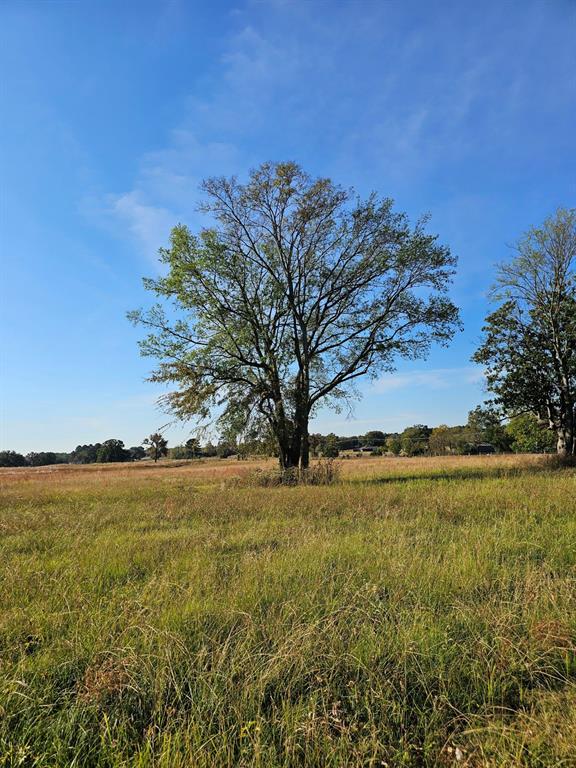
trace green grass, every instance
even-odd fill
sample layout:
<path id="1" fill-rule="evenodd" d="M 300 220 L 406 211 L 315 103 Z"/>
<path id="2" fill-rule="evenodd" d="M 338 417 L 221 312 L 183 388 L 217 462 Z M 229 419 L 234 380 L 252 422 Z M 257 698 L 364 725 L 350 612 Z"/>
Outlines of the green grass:
<path id="1" fill-rule="evenodd" d="M 235 467 L 165 469 L 6 474 L 0 517 L 0 766 L 262 766 L 576 766 L 576 472 L 494 459 L 441 462 L 359 462 L 331 487 L 255 488 L 227 482 Z"/>

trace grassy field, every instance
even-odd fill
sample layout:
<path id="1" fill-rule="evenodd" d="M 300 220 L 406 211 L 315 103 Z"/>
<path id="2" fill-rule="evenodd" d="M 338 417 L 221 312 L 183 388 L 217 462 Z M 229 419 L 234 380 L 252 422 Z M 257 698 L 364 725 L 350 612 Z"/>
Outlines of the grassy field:
<path id="1" fill-rule="evenodd" d="M 576 471 L 545 468 L 539 459 L 488 456 L 441 459 L 365 459 L 344 461 L 341 482 L 329 487 L 258 488 L 237 479 L 254 466 L 233 461 L 3 470 L 0 521 L 0 766 L 138 766 L 219 768 L 225 766 L 576 766 Z"/>

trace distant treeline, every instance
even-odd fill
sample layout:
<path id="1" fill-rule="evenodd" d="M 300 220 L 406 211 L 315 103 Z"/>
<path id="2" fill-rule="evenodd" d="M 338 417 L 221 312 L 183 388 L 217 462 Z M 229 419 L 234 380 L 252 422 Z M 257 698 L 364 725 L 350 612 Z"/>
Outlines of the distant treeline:
<path id="1" fill-rule="evenodd" d="M 125 449 L 123 441 L 116 439 L 111 439 L 102 443 L 79 445 L 71 453 L 55 452 L 32 452 L 25 455 L 10 450 L 0 452 L 0 466 L 4 467 L 37 466 L 43 466 L 59 464 L 79 464 L 117 462 L 126 462 L 144 458 L 147 454 L 144 448 L 140 446 Z"/>
<path id="2" fill-rule="evenodd" d="M 440 425 L 434 428 L 422 424 L 410 426 L 398 433 L 388 433 L 378 430 L 371 430 L 364 434 L 352 436 L 339 436 L 333 433 L 325 435 L 315 433 L 310 435 L 310 453 L 317 457 L 336 457 L 345 451 L 369 452 L 373 455 L 392 455 L 415 456 L 422 455 L 473 454 L 478 452 L 480 446 L 492 446 L 496 452 L 547 452 L 555 450 L 555 435 L 541 425 L 536 417 L 530 413 L 519 415 L 504 425 L 490 409 L 478 407 L 469 413 L 467 425 L 454 426 Z M 9 450 L 0 452 L 0 467 L 42 466 L 60 464 L 81 464 L 138 461 L 147 458 L 157 458 L 152 447 L 134 446 L 128 449 L 120 439 L 110 439 L 101 443 L 78 445 L 71 453 L 51 452 L 32 452 L 26 455 Z M 168 458 L 181 460 L 214 457 L 226 458 L 234 455 L 241 459 L 257 456 L 277 456 L 274 440 L 270 436 L 248 439 L 223 438 L 216 444 L 209 443 L 201 444 L 197 438 L 191 438 L 184 444 L 165 449 Z"/>
<path id="3" fill-rule="evenodd" d="M 555 435 L 540 424 L 537 418 L 531 413 L 520 415 L 503 425 L 492 411 L 478 407 L 469 413 L 467 425 L 454 426 L 442 425 L 432 428 L 422 424 L 410 426 L 399 433 L 387 433 L 377 430 L 370 431 L 363 435 L 343 437 L 332 434 L 325 436 L 318 434 L 311 435 L 311 452 L 315 455 L 334 457 L 345 451 L 364 451 L 376 455 L 400 455 L 407 456 L 430 455 L 456 455 L 475 454 L 487 448 L 500 452 L 536 453 L 553 451 L 555 447 Z"/>

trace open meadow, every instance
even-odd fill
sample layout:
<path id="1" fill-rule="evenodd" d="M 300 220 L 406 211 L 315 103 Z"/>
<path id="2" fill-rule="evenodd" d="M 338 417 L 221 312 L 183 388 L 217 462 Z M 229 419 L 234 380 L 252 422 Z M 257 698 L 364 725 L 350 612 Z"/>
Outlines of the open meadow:
<path id="1" fill-rule="evenodd" d="M 263 488 L 241 478 L 254 471 L 255 463 L 224 460 L 51 467 L 0 471 L 0 766 L 51 767 L 85 766 L 183 768 L 327 766 L 576 766 L 576 471 L 547 465 L 541 457 L 483 456 L 436 459 L 382 458 L 343 460 L 340 481 L 329 486 Z"/>

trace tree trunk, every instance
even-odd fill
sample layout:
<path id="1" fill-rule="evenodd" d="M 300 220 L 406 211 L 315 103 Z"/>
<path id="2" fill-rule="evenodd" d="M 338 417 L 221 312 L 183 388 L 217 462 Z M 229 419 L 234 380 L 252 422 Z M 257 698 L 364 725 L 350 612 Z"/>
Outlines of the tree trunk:
<path id="1" fill-rule="evenodd" d="M 557 433 L 557 453 L 561 456 L 565 456 L 574 455 L 576 446 L 572 430 L 565 428 L 560 428 Z"/>
<path id="2" fill-rule="evenodd" d="M 295 431 L 291 441 L 290 452 L 290 468 L 298 468 L 299 466 L 301 445 L 301 435 L 298 426 Z"/>
<path id="3" fill-rule="evenodd" d="M 283 403 L 280 395 L 278 395 L 275 404 L 275 413 L 274 418 L 271 422 L 271 426 L 275 435 L 278 444 L 279 454 L 279 463 L 281 471 L 297 466 L 297 459 L 294 463 L 293 438 L 291 440 L 289 425 L 286 416 Z"/>
<path id="4" fill-rule="evenodd" d="M 279 447 L 279 462 L 281 470 L 298 468 L 303 471 L 309 467 L 309 422 L 307 408 L 299 407 L 295 413 L 293 422 L 289 422 L 284 416 L 283 409 L 277 408 L 277 412 L 282 412 L 282 416 L 273 427 Z M 292 429 L 288 428 L 290 423 Z"/>
<path id="5" fill-rule="evenodd" d="M 290 443 L 290 458 L 292 467 L 299 467 L 301 454 L 302 436 L 302 419 L 300 410 L 297 407 L 294 417 L 293 431 Z"/>
<path id="6" fill-rule="evenodd" d="M 565 409 L 564 413 L 561 414 L 559 426 L 557 428 L 557 451 L 558 455 L 565 456 L 574 455 L 576 452 L 576 442 L 574 432 L 574 427 L 573 406 L 569 409 Z"/>
<path id="7" fill-rule="evenodd" d="M 300 450 L 300 441 L 297 428 L 291 436 L 288 427 L 276 433 L 279 449 L 279 462 L 281 470 L 297 468 L 299 464 Z"/>
<path id="8" fill-rule="evenodd" d="M 280 469 L 283 470 L 289 469 L 293 467 L 292 454 L 290 442 L 286 434 L 277 435 L 279 450 L 279 461 Z"/>
<path id="9" fill-rule="evenodd" d="M 309 457 L 310 449 L 308 424 L 308 415 L 302 420 L 300 442 L 300 454 L 299 461 L 300 469 L 305 471 L 309 466 Z"/>
<path id="10" fill-rule="evenodd" d="M 567 453 L 570 455 L 576 455 L 576 438 L 573 428 L 568 431 L 567 438 L 566 444 L 567 448 Z"/>

